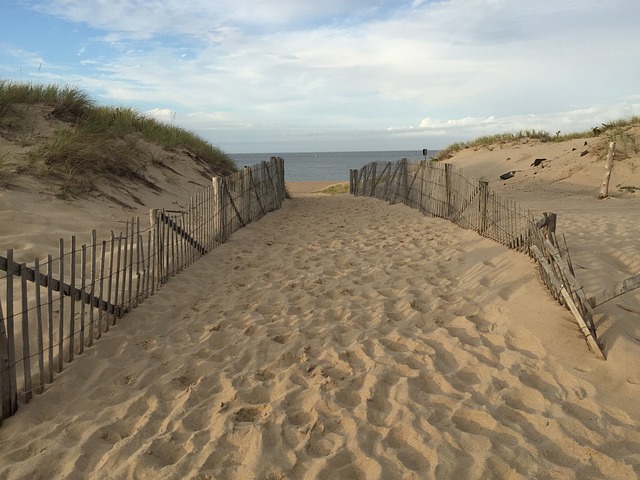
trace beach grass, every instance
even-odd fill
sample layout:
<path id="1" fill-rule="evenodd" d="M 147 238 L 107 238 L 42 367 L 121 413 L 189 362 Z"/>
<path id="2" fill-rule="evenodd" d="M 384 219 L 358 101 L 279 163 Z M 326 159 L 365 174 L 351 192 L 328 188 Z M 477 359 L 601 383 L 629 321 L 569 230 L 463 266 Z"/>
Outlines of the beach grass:
<path id="1" fill-rule="evenodd" d="M 341 184 L 332 185 L 319 191 L 318 193 L 333 195 L 338 195 L 342 194 L 349 193 L 349 182 L 339 183 Z"/>
<path id="2" fill-rule="evenodd" d="M 220 175 L 226 175 L 238 169 L 229 155 L 199 136 L 180 127 L 167 124 L 146 116 L 131 108 L 97 105 L 86 92 L 71 86 L 48 85 L 0 80 L 0 129 L 17 130 L 16 124 L 25 121 L 21 112 L 25 105 L 43 105 L 47 107 L 49 117 L 66 123 L 62 128 L 58 128 L 29 152 L 27 156 L 27 165 L 20 167 L 25 172 L 55 183 L 59 188 L 59 196 L 66 198 L 88 193 L 95 186 L 92 178 L 100 175 L 137 181 L 146 182 L 143 173 L 147 165 L 153 161 L 147 148 L 141 148 L 142 141 L 156 144 L 166 151 L 185 153 L 208 170 Z"/>
<path id="3" fill-rule="evenodd" d="M 442 161 L 447 159 L 457 152 L 467 148 L 493 148 L 498 145 L 511 143 L 529 139 L 537 140 L 543 142 L 562 142 L 575 139 L 602 137 L 609 141 L 623 142 L 623 148 L 630 148 L 634 153 L 638 153 L 639 147 L 635 136 L 628 131 L 633 127 L 640 126 L 640 116 L 631 116 L 597 126 L 588 131 L 575 132 L 564 134 L 559 131 L 552 134 L 544 130 L 522 130 L 515 132 L 482 136 L 467 142 L 456 142 L 441 150 L 436 158 L 437 161 Z"/>

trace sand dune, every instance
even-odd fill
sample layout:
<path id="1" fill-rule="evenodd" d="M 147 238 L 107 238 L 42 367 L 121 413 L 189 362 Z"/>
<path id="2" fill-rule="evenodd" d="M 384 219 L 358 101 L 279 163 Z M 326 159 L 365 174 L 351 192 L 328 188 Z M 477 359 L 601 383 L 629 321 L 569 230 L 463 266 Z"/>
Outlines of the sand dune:
<path id="1" fill-rule="evenodd" d="M 231 240 L 170 281 L 164 290 L 127 316 L 98 343 L 70 365 L 51 387 L 0 427 L 0 477 L 8 479 L 37 478 L 297 479 L 552 478 L 637 478 L 640 473 L 639 343 L 612 335 L 608 362 L 599 361 L 588 351 L 569 312 L 554 302 L 545 290 L 530 259 L 440 219 L 429 218 L 402 205 L 390 206 L 376 199 L 299 193 L 280 210 L 236 233 Z M 632 249 L 610 256 L 633 269 L 638 262 Z M 611 315 L 602 322 L 608 332 L 621 322 Z M 599 227 L 608 228 L 602 215 Z"/>

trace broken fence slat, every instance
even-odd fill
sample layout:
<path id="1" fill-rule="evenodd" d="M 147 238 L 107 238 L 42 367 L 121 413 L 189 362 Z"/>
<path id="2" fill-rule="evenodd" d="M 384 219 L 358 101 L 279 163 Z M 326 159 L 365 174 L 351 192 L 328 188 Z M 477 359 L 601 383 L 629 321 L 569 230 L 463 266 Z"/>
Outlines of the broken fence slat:
<path id="1" fill-rule="evenodd" d="M 593 309 L 627 292 L 640 287 L 640 274 L 628 278 L 616 284 L 612 288 L 605 289 L 588 298 L 588 302 Z"/>

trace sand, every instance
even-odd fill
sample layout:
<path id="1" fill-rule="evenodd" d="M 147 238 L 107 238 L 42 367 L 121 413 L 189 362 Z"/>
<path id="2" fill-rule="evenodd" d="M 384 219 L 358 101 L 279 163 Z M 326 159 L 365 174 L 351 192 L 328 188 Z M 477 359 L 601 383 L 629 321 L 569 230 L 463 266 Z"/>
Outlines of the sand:
<path id="1" fill-rule="evenodd" d="M 315 194 L 321 185 L 290 184 L 293 196 L 281 209 L 235 233 L 231 240 L 178 275 L 66 368 L 46 392 L 0 426 L 0 478 L 263 479 L 421 479 L 638 478 L 640 470 L 640 300 L 636 290 L 599 308 L 596 316 L 609 360 L 599 361 L 587 348 L 570 313 L 555 302 L 544 288 L 532 260 L 441 219 L 430 218 L 399 204 L 391 206 L 377 199 Z M 596 290 L 640 271 L 637 237 L 639 202 L 632 194 L 618 193 L 610 200 L 596 201 L 599 178 L 568 185 L 555 178 L 537 186 L 522 173 L 506 183 L 496 180 L 506 148 L 493 157 L 486 152 L 463 152 L 456 161 L 485 172 L 492 185 L 529 201 L 536 209 L 556 211 L 585 286 Z M 488 154 L 472 163 L 465 154 Z"/>

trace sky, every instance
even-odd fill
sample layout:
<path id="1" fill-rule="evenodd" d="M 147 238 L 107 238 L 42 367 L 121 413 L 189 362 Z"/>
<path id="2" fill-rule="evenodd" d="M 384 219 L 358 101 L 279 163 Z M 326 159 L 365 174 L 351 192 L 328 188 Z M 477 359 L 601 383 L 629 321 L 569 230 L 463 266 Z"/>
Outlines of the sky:
<path id="1" fill-rule="evenodd" d="M 566 133 L 587 130 L 612 120 L 640 114 L 640 0 L 77 0 L 0 0 L 0 79 L 75 86 L 88 93 L 99 105 L 125 106 L 196 133 L 228 153 L 259 153 L 438 149 L 486 135 L 532 129 Z"/>

